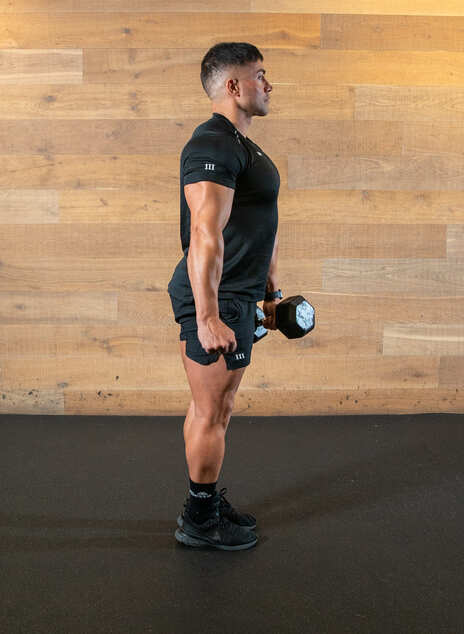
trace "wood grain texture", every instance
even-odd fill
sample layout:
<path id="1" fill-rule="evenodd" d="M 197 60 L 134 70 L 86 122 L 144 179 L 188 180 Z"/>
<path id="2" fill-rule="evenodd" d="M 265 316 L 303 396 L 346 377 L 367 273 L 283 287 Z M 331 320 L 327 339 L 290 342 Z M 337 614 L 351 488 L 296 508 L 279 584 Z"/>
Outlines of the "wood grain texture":
<path id="1" fill-rule="evenodd" d="M 91 155 L 85 161 L 81 155 L 63 155 L 53 156 L 48 154 L 40 155 L 22 155 L 0 156 L 0 187 L 10 189 L 35 187 L 39 189 L 62 188 L 86 188 L 95 190 L 102 189 L 122 188 L 138 190 L 153 187 L 179 192 L 178 158 L 173 155 L 163 156 L 161 160 L 159 156 L 143 155 Z"/>
<path id="2" fill-rule="evenodd" d="M 50 389 L 38 388 L 40 389 L 8 389 L 2 386 L 0 381 L 0 414 L 12 413 L 32 415 L 61 415 L 65 414 L 65 396 L 62 388 Z"/>
<path id="3" fill-rule="evenodd" d="M 286 388 L 269 390 L 239 387 L 236 397 L 233 416 L 282 415 L 287 417 L 290 410 L 295 415 L 332 415 L 406 414 L 452 412 L 461 413 L 464 408 L 464 391 L 457 389 L 408 388 L 348 390 L 290 389 Z M 186 388 L 165 389 L 161 388 L 124 390 L 117 389 L 93 391 L 63 389 L 65 410 L 74 414 L 115 415 L 143 415 L 147 416 L 170 415 L 185 417 L 191 398 L 190 389 Z"/>
<path id="4" fill-rule="evenodd" d="M 448 258 L 452 258 L 456 260 L 464 258 L 464 224 L 454 225 L 450 223 L 447 227 L 447 254 Z"/>
<path id="5" fill-rule="evenodd" d="M 167 285 L 182 254 L 179 233 L 179 154 L 194 128 L 211 116 L 211 106 L 199 82 L 200 61 L 208 48 L 219 41 L 250 41 L 261 50 L 273 93 L 268 117 L 255 117 L 247 133 L 272 159 L 280 172 L 278 277 L 285 296 L 303 294 L 316 308 L 316 328 L 309 336 L 292 341 L 273 331 L 256 346 L 236 397 L 234 415 L 277 415 L 464 412 L 464 125 L 464 8 L 455 0 L 393 1 L 240 0 L 232 9 L 216 0 L 172 2 L 165 0 L 107 0 L 97 5 L 89 0 L 0 0 L 0 313 L 0 412 L 74 414 L 185 415 L 191 396 L 179 349 L 179 326 L 174 321 Z"/>
<path id="6" fill-rule="evenodd" d="M 356 86 L 354 90 L 355 110 L 354 116 L 355 120 L 401 121 L 405 122 L 405 134 L 408 128 L 406 123 L 413 122 L 419 122 L 448 124 L 448 136 L 453 144 L 453 131 L 457 127 L 462 131 L 462 123 L 464 119 L 464 89 L 461 85 L 454 87 L 450 87 L 442 85 L 428 86 L 419 85 L 410 87 L 398 86 Z M 453 77 L 454 73 L 450 72 L 444 74 L 441 78 Z M 433 142 L 433 127 L 431 133 L 432 139 L 424 142 Z"/>
<path id="7" fill-rule="evenodd" d="M 351 50 L 407 50 L 422 51 L 433 50 L 464 51 L 464 16 L 460 16 L 402 15 L 352 15 L 326 14 L 321 16 L 321 49 Z"/>
<path id="8" fill-rule="evenodd" d="M 5 34 L 3 21 L 7 19 L 3 15 L 0 24 L 0 40 L 3 50 L 0 51 L 0 85 L 42 84 L 52 82 L 67 84 L 81 84 L 83 75 L 83 51 L 79 49 L 53 50 L 50 46 L 45 49 L 17 49 L 18 43 L 15 36 L 10 33 L 7 25 Z M 8 47 L 13 47 L 9 51 Z"/>
<path id="9" fill-rule="evenodd" d="M 279 195 L 279 216 L 286 220 L 296 220 L 300 218 L 307 222 L 319 222 L 351 224 L 375 225 L 394 224 L 399 225 L 444 224 L 464 221 L 464 198 L 461 191 L 436 191 L 366 190 L 347 189 L 341 190 L 289 190 L 284 187 Z"/>
<path id="10" fill-rule="evenodd" d="M 431 154 L 436 156 L 445 154 L 449 156 L 455 155 L 459 158 L 462 154 L 462 149 L 464 141 L 464 125 L 460 124 L 449 123 L 438 121 L 434 123 L 433 119 L 431 123 L 425 123 L 408 121 L 403 124 L 403 155 L 410 155 Z"/>
<path id="11" fill-rule="evenodd" d="M 166 293 L 167 301 L 167 285 L 177 262 L 153 257 L 115 258 L 53 255 L 32 257 L 8 256 L 0 260 L 0 291 L 5 292 L 4 302 L 7 302 L 8 292 L 31 292 L 38 291 L 43 294 L 48 294 L 48 300 L 51 305 L 57 296 L 58 305 L 61 301 L 56 293 L 73 295 L 77 294 L 114 292 L 120 306 L 122 291 L 140 292 L 139 300 L 143 303 L 152 301 L 143 297 L 144 292 L 149 299 L 153 293 L 160 292 Z M 313 266 L 313 279 L 320 279 L 321 262 L 316 261 Z M 183 254 L 179 251 L 179 261 Z M 31 295 L 30 301 L 35 301 Z"/>
<path id="12" fill-rule="evenodd" d="M 251 11 L 310 13 L 361 14 L 415 15 L 448 16 L 464 16 L 464 8 L 460 0 L 444 0 L 438 4 L 435 0 L 251 0 Z"/>
<path id="13" fill-rule="evenodd" d="M 439 4 L 434 0 L 269 0 L 237 0 L 233 6 L 234 12 L 268 12 L 281 11 L 297 13 L 358 14 L 397 14 L 402 17 L 407 15 L 430 16 L 463 16 L 464 12 L 461 2 L 457 0 L 443 0 Z M 59 12 L 144 12 L 155 11 L 180 13 L 185 12 L 230 12 L 230 7 L 221 0 L 183 0 L 177 3 L 169 0 L 105 0 L 96 4 L 91 0 L 0 0 L 0 12 L 22 13 L 58 11 Z"/>
<path id="14" fill-rule="evenodd" d="M 29 152 L 33 148 L 42 153 L 67 155 L 118 154 L 126 155 L 165 154 L 177 156 L 178 148 L 189 140 L 194 128 L 201 123 L 200 119 L 187 122 L 181 120 L 156 118 L 147 120 L 103 119 L 94 120 L 90 119 L 58 119 L 54 120 L 34 118 L 32 114 L 30 119 L 0 120 L 0 139 L 3 155 L 13 155 Z M 396 130 L 399 124 L 389 122 L 381 138 L 385 138 Z"/>
<path id="15" fill-rule="evenodd" d="M 320 16 L 316 14 L 297 15 L 290 13 L 277 14 L 266 12 L 259 14 L 249 13 L 246 20 L 236 11 L 230 13 L 177 13 L 152 12 L 148 13 L 90 12 L 31 14 L 27 20 L 20 14 L 3 14 L 0 26 L 0 48 L 89 48 L 93 49 L 124 48 L 162 48 L 207 49 L 219 41 L 229 41 L 232 32 L 236 41 L 248 41 L 252 39 L 257 47 L 299 48 L 318 47 L 320 43 Z"/>
<path id="16" fill-rule="evenodd" d="M 445 356 L 441 357 L 439 372 L 439 386 L 445 388 L 455 388 L 457 392 L 462 390 L 464 371 L 464 358 L 462 355 L 458 356 L 456 352 L 456 356 Z"/>
<path id="17" fill-rule="evenodd" d="M 151 12 L 156 11 L 180 13 L 185 12 L 230 12 L 230 7 L 221 0 L 183 0 L 179 2 L 172 2 L 172 0 L 128 0 L 102 0 L 97 4 L 92 0 L 0 0 L 0 12 L 23 13 L 36 12 L 40 13 L 49 12 L 67 12 L 71 13 L 82 12 Z M 234 12 L 250 12 L 251 0 L 234 0 Z"/>
<path id="18" fill-rule="evenodd" d="M 325 259 L 323 267 L 323 289 L 330 292 L 345 292 L 354 294 L 358 293 L 404 295 L 431 297 L 436 296 L 449 297 L 451 302 L 456 297 L 464 294 L 464 259 L 452 261 L 445 259 L 405 259 L 385 260 L 363 259 Z"/>
<path id="19" fill-rule="evenodd" d="M 383 336 L 383 355 L 411 355 L 458 356 L 464 356 L 464 323 L 459 325 L 429 325 L 425 323 L 411 326 L 391 324 L 385 325 Z"/>
<path id="20" fill-rule="evenodd" d="M 369 157 L 343 157 L 319 158 L 297 155 L 288 155 L 288 185 L 290 189 L 347 189 L 351 186 L 356 189 L 409 190 L 441 191 L 446 190 L 462 190 L 464 181 L 464 157 L 453 155 L 427 155 L 396 157 L 385 156 Z"/>
<path id="21" fill-rule="evenodd" d="M 74 293 L 59 292 L 53 293 L 46 293 L 40 291 L 20 292 L 16 291 L 0 292 L 0 324 L 7 323 L 29 324 L 29 328 L 38 323 L 67 323 L 71 322 L 92 323 L 110 323 L 117 318 L 117 306 L 118 298 L 116 292 Z"/>
<path id="22" fill-rule="evenodd" d="M 52 224 L 60 222 L 58 192 L 54 190 L 20 189 L 0 189 L 0 226 L 5 224 L 14 225 L 37 224 Z"/>

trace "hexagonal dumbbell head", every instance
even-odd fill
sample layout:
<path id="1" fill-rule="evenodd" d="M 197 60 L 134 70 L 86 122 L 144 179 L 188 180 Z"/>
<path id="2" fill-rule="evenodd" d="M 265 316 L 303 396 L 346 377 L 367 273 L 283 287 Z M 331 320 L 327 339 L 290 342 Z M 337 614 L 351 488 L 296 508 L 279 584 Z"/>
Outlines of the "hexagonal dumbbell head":
<path id="1" fill-rule="evenodd" d="M 315 324 L 315 312 L 313 307 L 302 295 L 297 295 L 286 298 L 280 301 L 276 307 L 276 326 L 286 337 L 291 339 L 302 337 L 312 330 Z"/>

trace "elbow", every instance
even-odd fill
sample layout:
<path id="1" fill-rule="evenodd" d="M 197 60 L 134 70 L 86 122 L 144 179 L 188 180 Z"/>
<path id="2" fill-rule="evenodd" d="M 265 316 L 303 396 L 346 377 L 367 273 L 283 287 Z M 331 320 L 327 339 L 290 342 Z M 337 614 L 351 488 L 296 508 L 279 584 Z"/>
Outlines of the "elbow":
<path id="1" fill-rule="evenodd" d="M 191 227 L 190 236 L 190 241 L 197 241 L 202 243 L 215 244 L 221 244 L 223 241 L 223 235 L 221 231 L 215 231 L 211 229 L 201 225 L 195 225 Z"/>

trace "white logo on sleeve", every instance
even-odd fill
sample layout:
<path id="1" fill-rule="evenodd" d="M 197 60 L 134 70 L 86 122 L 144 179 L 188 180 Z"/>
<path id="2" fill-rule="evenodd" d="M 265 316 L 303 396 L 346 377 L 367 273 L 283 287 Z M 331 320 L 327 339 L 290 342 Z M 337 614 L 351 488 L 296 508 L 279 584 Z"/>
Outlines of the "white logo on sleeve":
<path id="1" fill-rule="evenodd" d="M 257 150 L 257 154 L 261 156 L 262 156 L 262 153 L 258 151 Z"/>
<path id="2" fill-rule="evenodd" d="M 243 353 L 239 353 L 235 354 L 235 359 L 238 360 L 244 360 L 245 358 L 245 354 Z"/>
<path id="3" fill-rule="evenodd" d="M 205 163 L 205 170 L 209 170 L 214 171 L 215 165 L 216 164 Z"/>

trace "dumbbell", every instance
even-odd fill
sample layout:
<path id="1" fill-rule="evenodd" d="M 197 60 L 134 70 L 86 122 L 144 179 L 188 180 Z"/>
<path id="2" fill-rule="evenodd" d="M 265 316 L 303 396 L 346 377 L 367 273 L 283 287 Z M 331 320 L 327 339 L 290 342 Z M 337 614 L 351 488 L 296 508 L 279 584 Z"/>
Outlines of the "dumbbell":
<path id="1" fill-rule="evenodd" d="M 290 339 L 303 337 L 315 327 L 315 311 L 312 305 L 301 295 L 289 297 L 280 301 L 276 306 L 276 326 L 286 337 Z M 256 308 L 254 342 L 255 343 L 267 335 L 268 331 L 262 324 L 266 317 L 261 308 L 257 304 Z"/>

